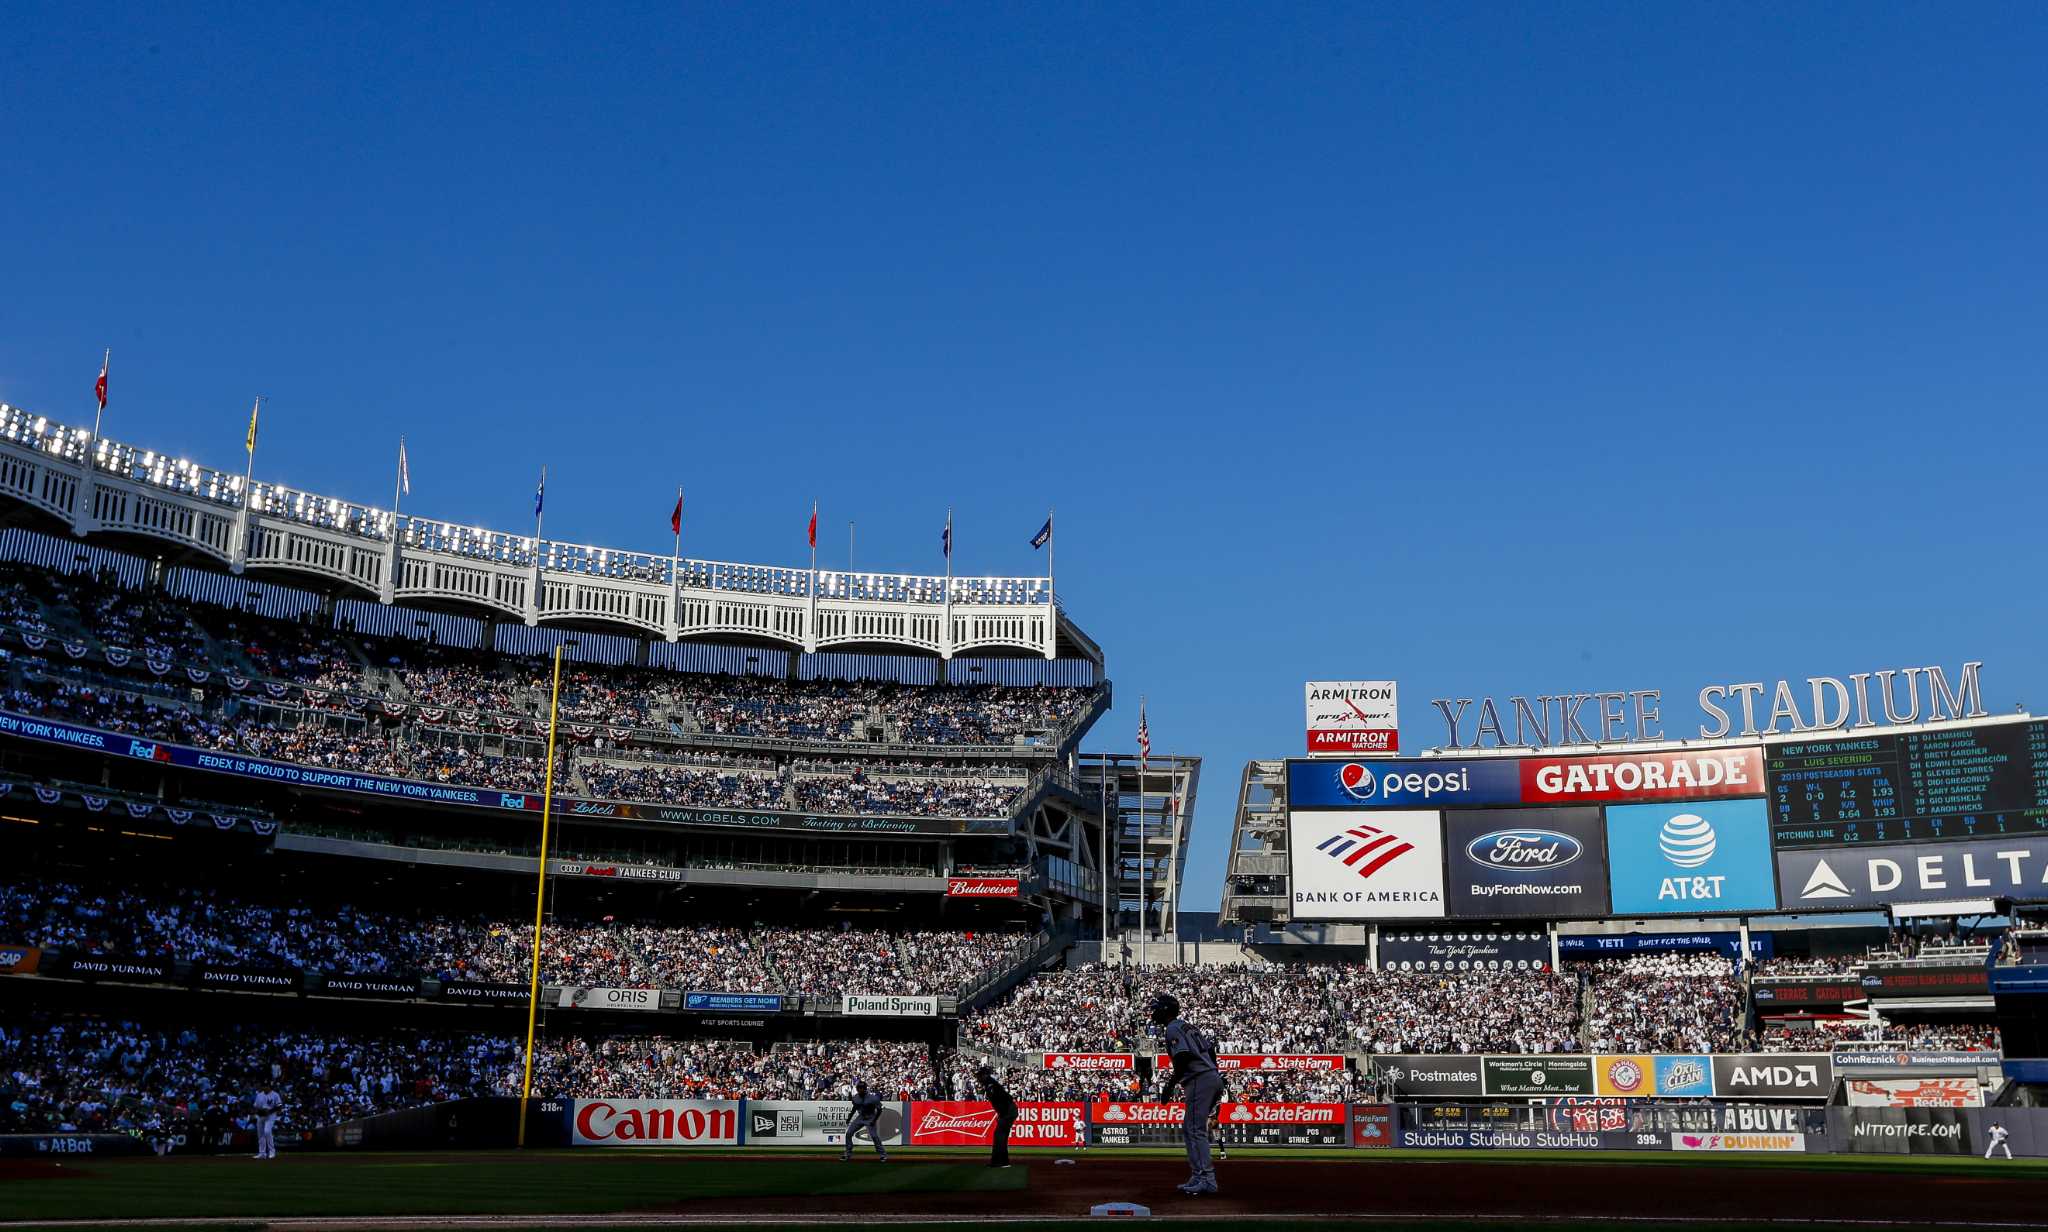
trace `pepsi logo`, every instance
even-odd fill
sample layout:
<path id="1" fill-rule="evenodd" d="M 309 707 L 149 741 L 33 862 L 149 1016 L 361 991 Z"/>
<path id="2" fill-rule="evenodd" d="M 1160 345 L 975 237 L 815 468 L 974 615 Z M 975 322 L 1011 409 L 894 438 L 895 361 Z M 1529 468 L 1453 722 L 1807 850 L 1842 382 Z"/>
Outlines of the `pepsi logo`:
<path id="1" fill-rule="evenodd" d="M 1342 789 L 1355 799 L 1366 800 L 1373 798 L 1377 790 L 1377 779 L 1371 769 L 1359 763 L 1347 763 L 1339 770 L 1339 782 Z"/>

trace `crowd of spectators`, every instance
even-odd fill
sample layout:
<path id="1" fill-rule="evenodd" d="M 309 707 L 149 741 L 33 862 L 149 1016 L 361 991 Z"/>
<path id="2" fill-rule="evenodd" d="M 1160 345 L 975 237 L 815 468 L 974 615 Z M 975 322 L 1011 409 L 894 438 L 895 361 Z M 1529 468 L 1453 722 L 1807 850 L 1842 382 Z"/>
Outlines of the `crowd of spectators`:
<path id="1" fill-rule="evenodd" d="M 922 995 L 952 994 L 975 984 L 1007 963 L 1026 936 L 1012 931 L 925 931 L 892 932 L 849 928 L 821 934 L 817 929 L 764 928 L 754 931 L 783 989 L 804 994 L 852 993 Z"/>
<path id="2" fill-rule="evenodd" d="M 939 1094 L 929 1049 L 921 1044 L 868 1040 L 771 1044 L 763 1051 L 743 1041 L 673 1037 L 551 1038 L 535 1048 L 535 1092 L 561 1098 L 734 1098 L 799 1100 L 848 1099 L 856 1082 L 863 1082 L 885 1099 L 931 1098 Z"/>
<path id="3" fill-rule="evenodd" d="M 1007 816 L 1021 785 L 984 780 L 904 779 L 877 779 L 857 770 L 853 775 L 840 777 L 807 776 L 795 779 L 796 798 L 800 809 L 825 813 L 846 814 L 980 817 Z"/>
<path id="4" fill-rule="evenodd" d="M 1987 1022 L 1920 1022 L 1879 1018 L 1843 1017 L 1766 1024 L 1759 1036 L 1759 1049 L 1768 1052 L 1826 1051 L 1838 1045 L 1859 1045 L 1881 1050 L 1958 1051 L 1998 1051 L 2002 1043 L 1997 1025 Z"/>
<path id="5" fill-rule="evenodd" d="M 704 768 L 663 763 L 621 764 L 607 761 L 579 760 L 585 789 L 592 797 L 720 808 L 787 809 L 787 785 L 777 776 L 750 770 Z"/>
<path id="6" fill-rule="evenodd" d="M 1575 978 L 1551 973 L 1524 971 L 1394 972 L 1349 965 L 1332 973 L 1329 989 L 1344 1032 L 1364 1051 L 1375 1053 L 1539 1053 L 1580 1051 L 1580 986 Z"/>
<path id="7" fill-rule="evenodd" d="M 1764 977 L 1849 975 L 1867 960 L 1864 956 L 1835 955 L 1813 956 L 1779 955 L 1752 961 L 1749 969 L 1753 975 Z"/>
<path id="8" fill-rule="evenodd" d="M 1590 1051 L 1621 1053 L 1681 1053 L 1742 1051 L 1746 1044 L 1745 987 L 1730 960 L 1715 953 L 1664 953 L 1589 960 L 1574 968 L 1586 975 L 1588 998 L 1586 1034 Z"/>
<path id="9" fill-rule="evenodd" d="M 390 1027 L 371 1034 L 341 1031 L 308 1032 L 265 1026 L 162 1026 L 74 1012 L 26 1015 L 0 1022 L 0 1133 L 91 1132 L 178 1135 L 218 1146 L 230 1132 L 253 1129 L 252 1096 L 267 1087 L 283 1096 L 277 1131 L 281 1140 L 341 1121 L 453 1099 L 517 1091 L 519 1048 L 510 1038 L 466 1032 L 432 1032 Z"/>

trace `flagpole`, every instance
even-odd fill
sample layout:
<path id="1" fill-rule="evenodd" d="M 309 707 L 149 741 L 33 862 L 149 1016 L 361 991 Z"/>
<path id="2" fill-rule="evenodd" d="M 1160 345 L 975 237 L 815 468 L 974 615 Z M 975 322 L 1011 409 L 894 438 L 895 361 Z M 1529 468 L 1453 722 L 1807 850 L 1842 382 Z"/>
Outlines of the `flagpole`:
<path id="1" fill-rule="evenodd" d="M 246 438 L 247 458 L 241 504 L 232 559 L 235 573 L 239 573 L 246 562 L 249 525 L 251 517 L 253 496 L 253 461 L 260 416 L 261 395 L 255 397 L 250 424 Z"/>
<path id="2" fill-rule="evenodd" d="M 88 444 L 96 444 L 100 434 L 105 403 L 96 396 L 96 410 L 92 441 Z M 102 380 L 106 379 L 110 372 L 110 362 L 111 350 L 107 348 L 103 357 Z"/>
<path id="3" fill-rule="evenodd" d="M 680 513 L 683 497 L 683 488 L 678 484 L 677 495 L 677 515 L 674 527 L 674 548 L 672 558 L 672 581 L 679 594 L 680 584 L 680 547 L 681 525 Z"/>
<path id="4" fill-rule="evenodd" d="M 941 642 L 942 654 L 950 658 L 953 641 L 953 625 L 952 614 L 953 592 L 952 541 L 951 543 L 953 508 L 949 505 L 945 533 L 945 559 L 946 573 L 943 610 L 943 626 Z"/>
<path id="5" fill-rule="evenodd" d="M 809 581 L 809 602 L 807 633 L 805 651 L 814 651 L 817 644 L 817 610 L 818 588 L 817 563 L 817 523 L 819 508 L 818 501 L 814 497 L 814 506 L 807 533 L 811 558 Z"/>
<path id="6" fill-rule="evenodd" d="M 1101 902 L 1102 950 L 1098 961 L 1108 962 L 1107 946 L 1109 919 L 1109 883 L 1114 864 L 1110 859 L 1109 795 L 1108 786 L 1111 769 L 1109 757 L 1106 753 L 1101 755 L 1100 777 L 1101 799 L 1101 839 L 1098 851 L 1098 865 L 1102 875 L 1100 879 Z"/>
<path id="7" fill-rule="evenodd" d="M 397 519 L 402 510 L 402 498 L 406 481 L 405 439 L 402 434 L 399 451 L 399 464 L 394 486 L 393 521 L 393 535 L 395 540 L 397 533 Z"/>
<path id="8" fill-rule="evenodd" d="M 853 572 L 855 555 L 855 521 L 849 519 L 849 549 L 847 569 L 849 573 Z"/>
<path id="9" fill-rule="evenodd" d="M 556 742 L 562 657 L 565 643 L 559 641 L 554 649 L 553 676 L 544 780 L 542 828 L 538 864 L 538 876 L 529 988 L 529 1009 L 516 1146 L 522 1150 L 526 1144 L 526 1117 L 532 1082 L 533 1049 L 540 983 L 540 965 L 548 847 Z"/>
<path id="10" fill-rule="evenodd" d="M 1149 965 L 1149 885 L 1148 852 L 1149 824 L 1147 810 L 1147 765 L 1149 758 L 1148 748 L 1141 748 L 1138 802 L 1140 829 L 1139 876 L 1141 888 L 1141 909 L 1140 913 L 1141 943 L 1141 970 Z M 1141 693 L 1141 728 L 1145 727 L 1146 700 Z M 1145 744 L 1149 747 L 1149 731 L 1147 727 Z"/>

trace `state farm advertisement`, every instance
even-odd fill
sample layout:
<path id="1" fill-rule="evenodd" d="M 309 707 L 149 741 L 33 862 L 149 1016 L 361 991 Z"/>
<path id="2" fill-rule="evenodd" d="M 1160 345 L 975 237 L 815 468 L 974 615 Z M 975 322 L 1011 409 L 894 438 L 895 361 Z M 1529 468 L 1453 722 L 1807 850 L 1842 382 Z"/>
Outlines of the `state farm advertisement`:
<path id="1" fill-rule="evenodd" d="M 577 1146 L 735 1146 L 739 1144 L 740 1104 L 735 1100 L 617 1100 L 573 1100 L 571 1118 L 571 1142 Z"/>
<path id="2" fill-rule="evenodd" d="M 1224 1071 L 1294 1071 L 1327 1072 L 1342 1071 L 1345 1067 L 1345 1058 L 1340 1055 L 1294 1054 L 1219 1054 L 1215 1059 L 1218 1069 Z M 1171 1059 L 1162 1053 L 1154 1058 L 1155 1069 L 1162 1072 L 1171 1067 Z"/>
<path id="3" fill-rule="evenodd" d="M 1305 685 L 1307 744 L 1308 753 L 1354 754 L 1393 754 L 1399 751 L 1397 689 L 1394 681 L 1344 681 L 1336 682 L 1309 682 Z"/>
<path id="4" fill-rule="evenodd" d="M 1013 877 L 948 877 L 947 897 L 986 898 L 1016 898 L 1020 896 L 1020 879 Z"/>
<path id="5" fill-rule="evenodd" d="M 1135 1054 L 1048 1053 L 1041 1056 L 1041 1068 L 1049 1070 L 1102 1071 L 1129 1071 L 1135 1069 Z"/>
<path id="6" fill-rule="evenodd" d="M 981 1101 L 914 1101 L 911 1106 L 909 1143 L 920 1146 L 991 1146 L 998 1115 L 991 1104 Z M 1007 1141 L 1014 1145 L 1081 1145 L 1085 1138 L 1086 1106 L 1078 1102 L 1019 1101 L 1017 1120 L 1012 1124 Z"/>
<path id="7" fill-rule="evenodd" d="M 1522 801 L 1529 804 L 1555 804 L 1625 800 L 1642 801 L 1715 798 L 1762 795 L 1766 789 L 1761 748 L 1739 748 L 1553 758 L 1533 757 L 1520 761 Z"/>
<path id="8" fill-rule="evenodd" d="M 1349 1105 L 1338 1103 L 1225 1103 L 1219 1105 L 1216 1122 L 1218 1138 L 1228 1145 L 1309 1146 L 1345 1146 L 1350 1140 Z M 1185 1114 L 1184 1103 L 1096 1102 L 1091 1107 L 1090 1141 L 1096 1145 L 1160 1145 L 1178 1143 Z"/>

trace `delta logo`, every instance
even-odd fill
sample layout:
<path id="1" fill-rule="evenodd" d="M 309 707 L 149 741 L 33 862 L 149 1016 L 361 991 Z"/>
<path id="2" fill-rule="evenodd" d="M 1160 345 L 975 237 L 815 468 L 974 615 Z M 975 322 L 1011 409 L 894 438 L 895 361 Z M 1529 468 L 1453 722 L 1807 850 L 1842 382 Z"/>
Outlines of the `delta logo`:
<path id="1" fill-rule="evenodd" d="M 1318 851 L 1352 869 L 1360 879 L 1369 880 L 1375 873 L 1403 855 L 1414 850 L 1414 845 L 1399 836 L 1374 826 L 1361 824 L 1329 837 L 1316 845 Z"/>

